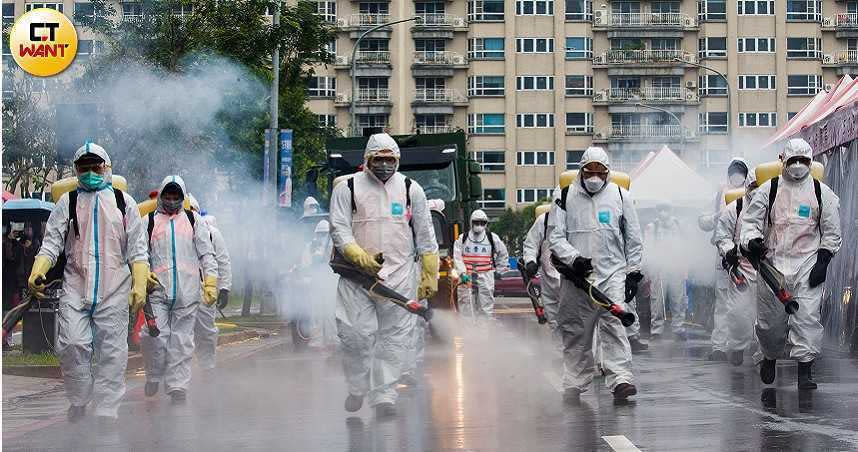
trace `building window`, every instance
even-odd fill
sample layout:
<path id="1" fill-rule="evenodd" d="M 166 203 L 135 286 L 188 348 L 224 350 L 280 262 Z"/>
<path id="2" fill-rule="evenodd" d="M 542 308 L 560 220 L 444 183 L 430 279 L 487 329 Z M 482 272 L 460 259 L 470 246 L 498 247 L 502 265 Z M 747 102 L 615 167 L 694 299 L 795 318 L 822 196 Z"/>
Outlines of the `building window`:
<path id="1" fill-rule="evenodd" d="M 336 114 L 317 114 L 318 125 L 321 127 L 336 127 Z"/>
<path id="2" fill-rule="evenodd" d="M 699 76 L 698 80 L 699 84 L 699 96 L 727 96 L 727 84 L 725 79 L 719 75 L 708 75 L 706 76 Z"/>
<path id="3" fill-rule="evenodd" d="M 580 169 L 580 161 L 585 151 L 583 150 L 566 150 L 566 169 Z"/>
<path id="4" fill-rule="evenodd" d="M 357 114 L 358 127 L 360 136 L 367 137 L 377 133 L 383 133 L 389 125 L 388 116 L 387 114 Z"/>
<path id="5" fill-rule="evenodd" d="M 315 76 L 308 79 L 308 97 L 336 97 L 336 77 Z"/>
<path id="6" fill-rule="evenodd" d="M 316 15 L 322 17 L 326 22 L 331 23 L 336 23 L 336 1 L 315 1 L 316 11 Z"/>
<path id="7" fill-rule="evenodd" d="M 122 2 L 122 20 L 125 21 L 142 19 L 143 15 L 142 10 L 142 4 L 139 2 Z"/>
<path id="8" fill-rule="evenodd" d="M 567 60 L 580 59 L 592 59 L 593 55 L 592 48 L 592 38 L 586 37 L 567 37 L 566 40 L 565 57 Z"/>
<path id="9" fill-rule="evenodd" d="M 504 172 L 505 164 L 505 151 L 501 150 L 487 150 L 483 151 L 477 151 L 473 153 L 474 160 L 480 163 L 483 172 Z"/>
<path id="10" fill-rule="evenodd" d="M 787 37 L 787 58 L 804 58 L 817 59 L 821 58 L 822 52 L 822 43 L 821 38 L 795 38 Z"/>
<path id="11" fill-rule="evenodd" d="M 709 37 L 699 39 L 699 46 L 698 55 L 700 59 L 711 58 L 726 58 L 727 54 L 727 37 Z"/>
<path id="12" fill-rule="evenodd" d="M 554 38 L 516 38 L 516 52 L 521 53 L 554 53 Z"/>
<path id="13" fill-rule="evenodd" d="M 739 127 L 777 127 L 777 117 L 776 112 L 740 112 L 738 115 Z"/>
<path id="14" fill-rule="evenodd" d="M 11 26 L 15 20 L 15 3 L 2 3 L 2 25 L 5 30 L 7 26 Z"/>
<path id="15" fill-rule="evenodd" d="M 787 13 L 786 17 L 787 21 L 805 21 L 820 22 L 822 19 L 822 4 L 821 0 L 787 0 Z"/>
<path id="16" fill-rule="evenodd" d="M 468 41 L 469 49 L 468 58 L 474 60 L 479 60 L 504 59 L 504 38 L 474 38 Z"/>
<path id="17" fill-rule="evenodd" d="M 35 2 L 33 3 L 25 3 L 25 12 L 28 12 L 34 9 L 47 8 L 56 10 L 60 12 L 64 12 L 63 6 L 63 2 Z"/>
<path id="18" fill-rule="evenodd" d="M 472 22 L 479 22 L 500 21 L 504 20 L 504 0 L 472 0 L 468 2 L 468 20 Z"/>
<path id="19" fill-rule="evenodd" d="M 498 209 L 502 209 L 506 207 L 505 198 L 505 189 L 501 188 L 494 189 L 483 189 L 483 199 L 478 201 L 479 208 L 491 209 L 493 208 Z"/>
<path id="20" fill-rule="evenodd" d="M 742 37 L 737 39 L 737 51 L 740 53 L 775 53 L 775 38 L 759 37 Z"/>
<path id="21" fill-rule="evenodd" d="M 775 15 L 775 0 L 739 0 L 737 3 L 739 15 Z"/>
<path id="22" fill-rule="evenodd" d="M 505 115 L 502 113 L 476 113 L 474 114 L 469 114 L 468 119 L 469 133 L 474 134 L 503 134 L 505 129 Z"/>
<path id="23" fill-rule="evenodd" d="M 699 113 L 698 116 L 699 134 L 726 134 L 728 129 L 727 112 L 708 112 L 704 113 Z"/>
<path id="24" fill-rule="evenodd" d="M 566 134 L 593 134 L 593 113 L 573 112 L 566 112 Z"/>
<path id="25" fill-rule="evenodd" d="M 516 115 L 516 127 L 521 128 L 549 128 L 554 127 L 554 113 L 521 113 Z"/>
<path id="26" fill-rule="evenodd" d="M 788 112 L 788 121 L 792 120 L 797 114 L 799 112 Z"/>
<path id="27" fill-rule="evenodd" d="M 359 5 L 359 14 L 385 15 L 389 15 L 389 3 L 385 2 L 360 2 Z"/>
<path id="28" fill-rule="evenodd" d="M 488 96 L 504 96 L 504 76 L 471 76 L 469 79 L 468 95 L 473 97 Z"/>
<path id="29" fill-rule="evenodd" d="M 776 75 L 738 75 L 738 90 L 776 90 Z"/>
<path id="30" fill-rule="evenodd" d="M 364 52 L 389 52 L 389 39 L 365 39 L 360 41 L 359 47 L 359 51 Z"/>
<path id="31" fill-rule="evenodd" d="M 333 39 L 326 44 L 326 49 L 329 54 L 333 57 L 335 57 L 337 53 L 337 43 L 336 39 Z"/>
<path id="32" fill-rule="evenodd" d="M 591 21 L 593 17 L 592 2 L 591 0 L 566 0 L 565 19 L 567 21 Z"/>
<path id="33" fill-rule="evenodd" d="M 415 124 L 417 132 L 422 134 L 443 133 L 449 133 L 452 129 L 450 122 L 451 115 L 436 113 L 432 114 L 415 114 Z"/>
<path id="34" fill-rule="evenodd" d="M 74 2 L 74 13 L 75 23 L 78 24 L 82 23 L 81 20 L 86 20 L 90 21 L 94 20 L 95 15 L 94 12 L 94 5 L 89 2 Z"/>
<path id="35" fill-rule="evenodd" d="M 172 14 L 175 16 L 182 17 L 193 13 L 193 4 L 175 4 L 172 8 Z"/>
<path id="36" fill-rule="evenodd" d="M 433 14 L 445 14 L 445 6 L 443 2 L 415 2 L 415 10 L 416 14 L 420 16 L 424 15 Z"/>
<path id="37" fill-rule="evenodd" d="M 575 75 L 567 75 L 565 78 L 565 96 L 582 96 L 593 97 L 593 76 Z"/>
<path id="38" fill-rule="evenodd" d="M 521 188 L 517 190 L 517 203 L 521 204 L 524 203 L 533 203 L 539 201 L 552 199 L 551 198 L 554 189 L 550 188 Z"/>
<path id="39" fill-rule="evenodd" d="M 823 89 L 823 79 L 821 75 L 788 75 L 788 95 L 814 95 Z"/>
<path id="40" fill-rule="evenodd" d="M 554 90 L 554 76 L 516 76 L 516 89 L 520 91 L 539 91 Z"/>
<path id="41" fill-rule="evenodd" d="M 516 15 L 554 15 L 554 0 L 516 0 Z"/>
<path id="42" fill-rule="evenodd" d="M 707 21 L 726 21 L 726 0 L 698 0 L 698 20 L 702 22 Z"/>
<path id="43" fill-rule="evenodd" d="M 517 166 L 553 166 L 555 163 L 555 156 L 554 151 L 519 151 L 517 154 Z"/>

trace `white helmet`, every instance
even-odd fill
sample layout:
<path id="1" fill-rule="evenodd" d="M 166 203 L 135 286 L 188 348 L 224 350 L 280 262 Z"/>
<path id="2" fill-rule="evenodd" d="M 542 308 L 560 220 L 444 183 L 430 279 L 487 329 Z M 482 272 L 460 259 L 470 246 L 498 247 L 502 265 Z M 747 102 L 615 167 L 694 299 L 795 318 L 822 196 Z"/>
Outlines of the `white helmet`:
<path id="1" fill-rule="evenodd" d="M 321 220 L 316 226 L 313 232 L 317 234 L 322 233 L 329 233 L 330 229 L 330 225 L 328 221 L 326 220 Z"/>

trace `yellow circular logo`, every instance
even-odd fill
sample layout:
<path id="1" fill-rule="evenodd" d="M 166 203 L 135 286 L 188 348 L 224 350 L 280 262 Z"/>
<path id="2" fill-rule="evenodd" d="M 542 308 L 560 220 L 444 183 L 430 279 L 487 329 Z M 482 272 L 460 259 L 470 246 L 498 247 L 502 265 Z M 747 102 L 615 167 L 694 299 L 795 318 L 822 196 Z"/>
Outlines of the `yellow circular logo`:
<path id="1" fill-rule="evenodd" d="M 30 11 L 21 16 L 15 23 L 10 34 L 10 49 L 14 59 L 19 66 L 30 74 L 43 77 L 54 75 L 63 71 L 71 64 L 75 57 L 78 45 L 77 33 L 71 21 L 62 13 L 52 9 L 44 8 L 38 8 Z"/>

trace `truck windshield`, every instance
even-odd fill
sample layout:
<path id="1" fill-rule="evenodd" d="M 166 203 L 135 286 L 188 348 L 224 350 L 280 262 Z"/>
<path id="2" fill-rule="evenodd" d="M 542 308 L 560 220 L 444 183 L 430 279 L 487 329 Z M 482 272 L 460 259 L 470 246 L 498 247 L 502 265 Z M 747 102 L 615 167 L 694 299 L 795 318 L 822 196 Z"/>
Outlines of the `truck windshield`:
<path id="1" fill-rule="evenodd" d="M 440 169 L 412 170 L 403 170 L 402 173 L 419 183 L 424 190 L 427 199 L 440 199 L 446 201 L 455 201 L 456 181 L 454 168 L 452 162 L 447 166 Z"/>

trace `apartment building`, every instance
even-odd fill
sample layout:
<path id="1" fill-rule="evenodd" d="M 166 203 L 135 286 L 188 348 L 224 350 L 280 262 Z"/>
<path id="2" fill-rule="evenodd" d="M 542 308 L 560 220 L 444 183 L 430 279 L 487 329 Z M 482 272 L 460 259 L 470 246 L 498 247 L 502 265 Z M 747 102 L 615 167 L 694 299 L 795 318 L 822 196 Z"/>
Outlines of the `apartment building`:
<path id="1" fill-rule="evenodd" d="M 317 10 L 338 32 L 329 46 L 336 62 L 316 69 L 308 87 L 308 107 L 318 115 L 320 123 L 363 134 L 386 130 L 396 134 L 444 132 L 463 128 L 469 135 L 469 148 L 484 167 L 484 206 L 491 210 L 522 205 L 547 196 L 561 172 L 575 166 L 585 148 L 593 144 L 606 147 L 617 169 L 630 170 L 648 153 L 667 144 L 698 171 L 720 173 L 732 155 L 751 152 L 816 94 L 844 74 L 858 71 L 858 1 L 775 0 L 653 0 L 594 3 L 587 0 L 324 0 L 316 2 Z M 36 6 L 60 8 L 69 15 L 89 3 L 70 1 L 41 2 L 3 1 L 4 23 Z M 420 19 L 374 30 L 355 47 L 359 37 L 371 27 L 414 16 Z M 119 2 L 122 14 L 139 14 L 139 2 Z M 82 53 L 97 50 L 98 42 L 83 36 Z M 351 65 L 355 65 L 356 90 L 352 90 Z M 732 143 L 728 143 L 727 122 L 732 125 Z M 4 42 L 4 62 L 9 50 Z"/>

